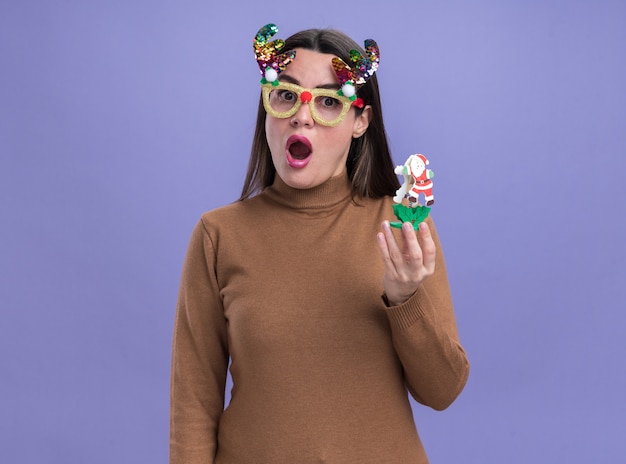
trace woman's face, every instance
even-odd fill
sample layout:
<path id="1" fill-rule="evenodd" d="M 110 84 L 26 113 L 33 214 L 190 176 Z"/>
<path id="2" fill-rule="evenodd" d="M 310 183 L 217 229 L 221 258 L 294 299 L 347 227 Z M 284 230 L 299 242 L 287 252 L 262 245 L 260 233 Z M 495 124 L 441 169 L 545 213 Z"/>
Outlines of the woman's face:
<path id="1" fill-rule="evenodd" d="M 355 109 L 351 108 L 343 121 L 336 126 L 325 126 L 315 122 L 311 115 L 308 104 L 302 104 L 293 116 L 281 119 L 267 115 L 265 124 L 267 140 L 270 148 L 273 163 L 280 178 L 288 185 L 294 188 L 305 189 L 318 186 L 334 176 L 342 174 L 346 168 L 346 162 L 352 138 L 360 137 L 368 129 L 371 107 L 365 107 L 361 115 L 356 116 Z M 331 63 L 333 55 L 302 49 L 296 49 L 296 57 L 281 74 L 279 80 L 293 83 L 309 89 L 332 87 L 339 90 L 339 83 Z"/>

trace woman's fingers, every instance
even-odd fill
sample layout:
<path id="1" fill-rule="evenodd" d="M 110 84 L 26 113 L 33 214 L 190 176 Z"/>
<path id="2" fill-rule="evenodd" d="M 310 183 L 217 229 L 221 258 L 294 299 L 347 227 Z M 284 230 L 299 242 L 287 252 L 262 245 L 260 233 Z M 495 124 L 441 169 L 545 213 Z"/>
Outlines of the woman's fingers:
<path id="1" fill-rule="evenodd" d="M 429 228 L 427 222 L 422 222 L 419 227 L 419 232 L 421 247 L 420 246 L 424 266 L 428 275 L 432 275 L 435 269 L 436 253 L 436 247 Z"/>
<path id="2" fill-rule="evenodd" d="M 382 225 L 382 232 L 377 233 L 378 245 L 387 272 L 391 272 L 395 275 L 396 271 L 394 262 L 399 254 L 398 248 L 390 226 L 388 221 L 384 221 Z"/>
<path id="3" fill-rule="evenodd" d="M 411 223 L 405 222 L 402 226 L 403 253 L 403 257 L 407 265 L 413 269 L 422 265 L 422 251 L 412 224 Z"/>
<path id="4" fill-rule="evenodd" d="M 401 232 L 401 245 L 397 242 L 389 224 L 386 220 L 382 225 L 382 232 L 378 232 L 377 239 L 379 248 L 385 267 L 385 274 L 384 279 L 385 291 L 390 301 L 403 302 L 414 292 L 424 279 L 433 274 L 435 267 L 436 247 L 427 224 L 425 223 L 420 224 L 418 234 L 416 234 L 411 223 L 404 223 Z"/>

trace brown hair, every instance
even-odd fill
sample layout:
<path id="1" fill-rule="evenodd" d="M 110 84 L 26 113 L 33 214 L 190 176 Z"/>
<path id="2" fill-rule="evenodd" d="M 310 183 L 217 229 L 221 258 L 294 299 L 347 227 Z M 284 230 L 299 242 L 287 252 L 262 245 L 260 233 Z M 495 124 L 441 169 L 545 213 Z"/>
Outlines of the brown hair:
<path id="1" fill-rule="evenodd" d="M 399 181 L 393 170 L 393 165 L 383 121 L 381 104 L 376 75 L 373 75 L 358 91 L 358 96 L 372 108 L 371 121 L 364 135 L 352 140 L 346 164 L 348 175 L 352 184 L 353 194 L 364 197 L 377 198 L 394 194 L 399 185 Z M 273 183 L 276 172 L 272 161 L 270 149 L 266 138 L 265 125 L 266 113 L 260 98 L 258 109 L 256 127 L 253 139 L 249 164 L 240 199 L 243 200 L 251 197 Z M 341 32 L 331 29 L 309 29 L 297 33 L 286 39 L 283 51 L 288 51 L 300 48 L 338 56 L 347 63 L 350 63 L 350 50 L 357 49 L 363 54 L 363 50 L 351 39 Z"/>

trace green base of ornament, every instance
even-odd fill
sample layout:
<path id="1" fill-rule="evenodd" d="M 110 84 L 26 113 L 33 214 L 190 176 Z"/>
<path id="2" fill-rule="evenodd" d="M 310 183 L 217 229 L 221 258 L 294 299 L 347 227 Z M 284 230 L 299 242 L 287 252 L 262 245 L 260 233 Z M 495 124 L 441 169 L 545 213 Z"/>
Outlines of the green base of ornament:
<path id="1" fill-rule="evenodd" d="M 400 204 L 393 204 L 393 210 L 395 215 L 399 222 L 390 222 L 391 227 L 400 228 L 404 222 L 409 222 L 413 224 L 414 231 L 418 229 L 420 223 L 424 221 L 428 216 L 431 208 L 425 206 L 419 205 L 415 207 L 410 207 Z"/>

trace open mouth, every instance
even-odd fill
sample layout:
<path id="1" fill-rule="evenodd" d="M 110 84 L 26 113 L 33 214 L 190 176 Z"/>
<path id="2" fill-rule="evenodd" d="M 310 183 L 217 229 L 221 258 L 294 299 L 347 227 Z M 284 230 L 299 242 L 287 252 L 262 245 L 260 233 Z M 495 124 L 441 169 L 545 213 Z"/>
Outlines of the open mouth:
<path id="1" fill-rule="evenodd" d="M 286 153 L 288 164 L 293 167 L 300 168 L 305 167 L 310 159 L 312 152 L 312 147 L 310 142 L 306 137 L 294 135 L 288 138 L 286 145 Z"/>
<path id="2" fill-rule="evenodd" d="M 311 152 L 310 148 L 306 144 L 299 141 L 294 143 L 289 146 L 289 151 L 292 157 L 295 159 L 301 160 L 309 156 Z"/>

